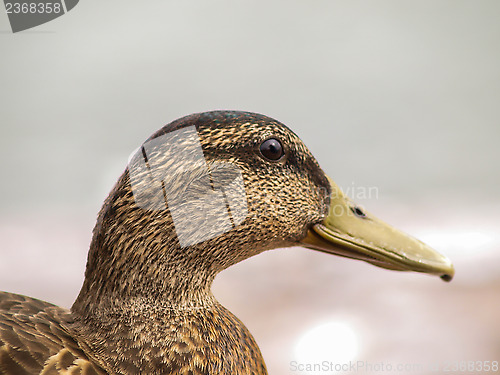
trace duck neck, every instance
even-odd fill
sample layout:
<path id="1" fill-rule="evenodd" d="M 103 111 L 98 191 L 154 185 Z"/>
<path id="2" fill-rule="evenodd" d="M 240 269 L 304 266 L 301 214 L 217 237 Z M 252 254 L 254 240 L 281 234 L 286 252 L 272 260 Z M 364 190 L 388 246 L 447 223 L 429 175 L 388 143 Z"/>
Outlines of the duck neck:
<path id="1" fill-rule="evenodd" d="M 136 203 L 130 185 L 128 172 L 125 171 L 105 201 L 98 217 L 89 251 L 84 283 L 79 295 L 72 308 L 73 314 L 85 317 L 98 312 L 118 311 L 130 305 L 130 301 L 140 300 L 177 309 L 188 307 L 206 306 L 213 303 L 213 297 L 209 289 L 218 271 L 214 261 L 206 257 L 199 258 L 199 249 L 184 249 L 180 247 L 173 222 L 168 210 L 154 211 L 141 209 Z"/>
<path id="2" fill-rule="evenodd" d="M 119 213 L 112 195 L 104 205 L 97 222 L 89 251 L 84 283 L 79 295 L 72 308 L 73 315 L 85 317 L 128 309 L 132 300 L 178 310 L 210 306 L 215 302 L 211 290 L 211 285 L 218 271 L 217 261 L 207 256 L 200 260 L 200 249 L 182 249 L 177 241 L 175 231 L 171 223 L 150 218 L 138 222 L 144 222 L 143 227 L 128 219 L 134 214 L 130 212 Z"/>
<path id="3" fill-rule="evenodd" d="M 199 249 L 195 252 L 179 248 L 170 237 L 164 240 L 150 241 L 148 236 L 138 236 L 128 231 L 102 229 L 98 226 L 90 248 L 85 280 L 81 292 L 72 308 L 72 320 L 66 327 L 73 332 L 81 348 L 108 374 L 136 373 L 159 374 L 186 373 L 219 373 L 239 375 L 251 373 L 261 375 L 267 374 L 262 354 L 248 329 L 233 315 L 216 301 L 210 290 L 212 282 L 217 272 L 222 266 L 219 260 L 206 252 L 203 261 L 194 255 L 205 249 Z"/>
<path id="4" fill-rule="evenodd" d="M 126 262 L 101 262 L 96 266 L 89 257 L 85 279 L 79 295 L 72 308 L 73 313 L 84 317 L 95 316 L 129 310 L 131 306 L 138 306 L 142 304 L 159 308 L 170 309 L 179 311 L 209 307 L 214 304 L 215 300 L 211 291 L 211 286 L 216 274 L 207 268 L 192 265 L 189 260 L 174 256 L 173 259 L 164 259 L 153 266 L 147 264 L 151 254 L 157 254 L 158 250 L 146 247 L 134 246 L 133 251 L 138 257 L 127 257 Z M 127 251 L 127 249 L 118 249 L 106 250 L 101 248 L 100 251 Z M 172 248 L 159 250 L 161 251 L 175 253 Z"/>
<path id="5" fill-rule="evenodd" d="M 89 252 L 84 284 L 72 308 L 71 321 L 68 326 L 75 334 L 81 347 L 109 374 L 138 373 L 164 374 L 185 373 L 266 374 L 264 362 L 254 339 L 242 323 L 216 301 L 210 290 L 213 280 L 218 272 L 254 254 L 258 250 L 248 248 L 248 237 L 241 234 L 230 242 L 222 236 L 183 249 L 179 244 L 172 219 L 167 211 L 149 211 L 138 208 L 128 185 L 128 176 L 124 174 L 104 204 L 98 218 Z M 265 250 L 263 244 L 259 251 Z"/>

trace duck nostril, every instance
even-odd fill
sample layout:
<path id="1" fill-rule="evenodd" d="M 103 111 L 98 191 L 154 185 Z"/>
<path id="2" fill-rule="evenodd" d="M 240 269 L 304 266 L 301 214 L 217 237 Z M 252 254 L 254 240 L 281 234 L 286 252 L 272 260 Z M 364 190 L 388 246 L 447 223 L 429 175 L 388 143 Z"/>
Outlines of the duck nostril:
<path id="1" fill-rule="evenodd" d="M 357 206 L 350 206 L 351 210 L 354 214 L 356 216 L 361 218 L 365 218 L 367 216 L 361 208 Z"/>

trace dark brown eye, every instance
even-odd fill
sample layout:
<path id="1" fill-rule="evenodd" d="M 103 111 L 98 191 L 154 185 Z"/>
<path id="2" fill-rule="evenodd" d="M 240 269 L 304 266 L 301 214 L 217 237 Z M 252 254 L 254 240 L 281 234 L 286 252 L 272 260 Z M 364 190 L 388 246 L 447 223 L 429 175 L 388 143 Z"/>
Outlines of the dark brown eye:
<path id="1" fill-rule="evenodd" d="M 283 146 L 282 145 L 280 141 L 274 138 L 272 138 L 265 140 L 260 146 L 260 151 L 263 156 L 268 159 L 274 161 L 279 160 L 284 154 Z"/>

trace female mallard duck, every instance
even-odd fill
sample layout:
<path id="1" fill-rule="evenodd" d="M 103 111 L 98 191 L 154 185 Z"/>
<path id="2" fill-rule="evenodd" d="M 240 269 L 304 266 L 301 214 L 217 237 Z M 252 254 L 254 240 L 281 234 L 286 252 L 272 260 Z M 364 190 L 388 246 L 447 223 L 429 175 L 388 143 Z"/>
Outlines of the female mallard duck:
<path id="1" fill-rule="evenodd" d="M 0 374 L 266 374 L 266 368 L 259 349 L 247 328 L 215 299 L 211 292 L 211 284 L 218 272 L 251 256 L 279 247 L 301 246 L 365 261 L 384 268 L 431 273 L 450 281 L 454 272 L 450 261 L 425 245 L 357 208 L 324 173 L 300 139 L 284 125 L 266 116 L 245 112 L 218 111 L 188 116 L 175 121 L 159 130 L 136 152 L 100 211 L 90 248 L 83 287 L 70 311 L 29 297 L 6 293 L 0 293 Z"/>

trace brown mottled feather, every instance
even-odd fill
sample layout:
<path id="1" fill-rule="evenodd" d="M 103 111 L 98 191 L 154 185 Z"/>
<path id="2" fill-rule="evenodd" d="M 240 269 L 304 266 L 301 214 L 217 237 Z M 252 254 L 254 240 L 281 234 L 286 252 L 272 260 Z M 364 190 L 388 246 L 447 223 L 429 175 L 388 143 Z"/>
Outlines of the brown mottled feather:
<path id="1" fill-rule="evenodd" d="M 70 311 L 39 300 L 11 293 L 0 292 L 0 374 L 5 375 L 38 374 L 59 374 L 63 373 L 93 375 L 104 374 L 104 372 L 91 363 L 66 325 L 73 323 Z"/>
<path id="2" fill-rule="evenodd" d="M 4 293 L 0 297 L 0 374 L 193 374 L 268 374 L 261 353 L 251 334 L 239 320 L 215 300 L 209 288 L 218 272 L 249 257 L 269 249 L 296 245 L 305 235 L 309 227 L 323 219 L 328 209 L 329 183 L 316 161 L 298 137 L 281 123 L 262 115 L 243 112 L 216 111 L 192 115 L 175 121 L 155 133 L 149 140 L 188 126 L 194 126 L 199 137 L 205 160 L 212 173 L 218 173 L 224 180 L 224 165 L 236 166 L 241 173 L 247 195 L 237 199 L 246 199 L 248 214 L 242 222 L 227 232 L 204 241 L 182 247 L 176 234 L 170 209 L 156 210 L 144 208 L 134 200 L 129 171 L 125 171 L 104 203 L 98 218 L 89 252 L 84 284 L 70 312 L 64 309 L 30 298 Z M 267 162 L 257 151 L 260 143 L 271 136 L 281 139 L 287 156 L 279 162 Z M 194 192 L 200 171 L 194 168 L 186 181 L 169 180 L 164 188 L 174 195 L 189 186 Z M 145 175 L 138 184 L 152 201 L 159 196 Z M 156 160 L 159 170 L 169 164 L 172 156 L 159 150 Z M 187 226 L 195 213 L 191 211 L 180 218 Z M 136 154 L 128 168 L 133 166 L 140 154 Z"/>

